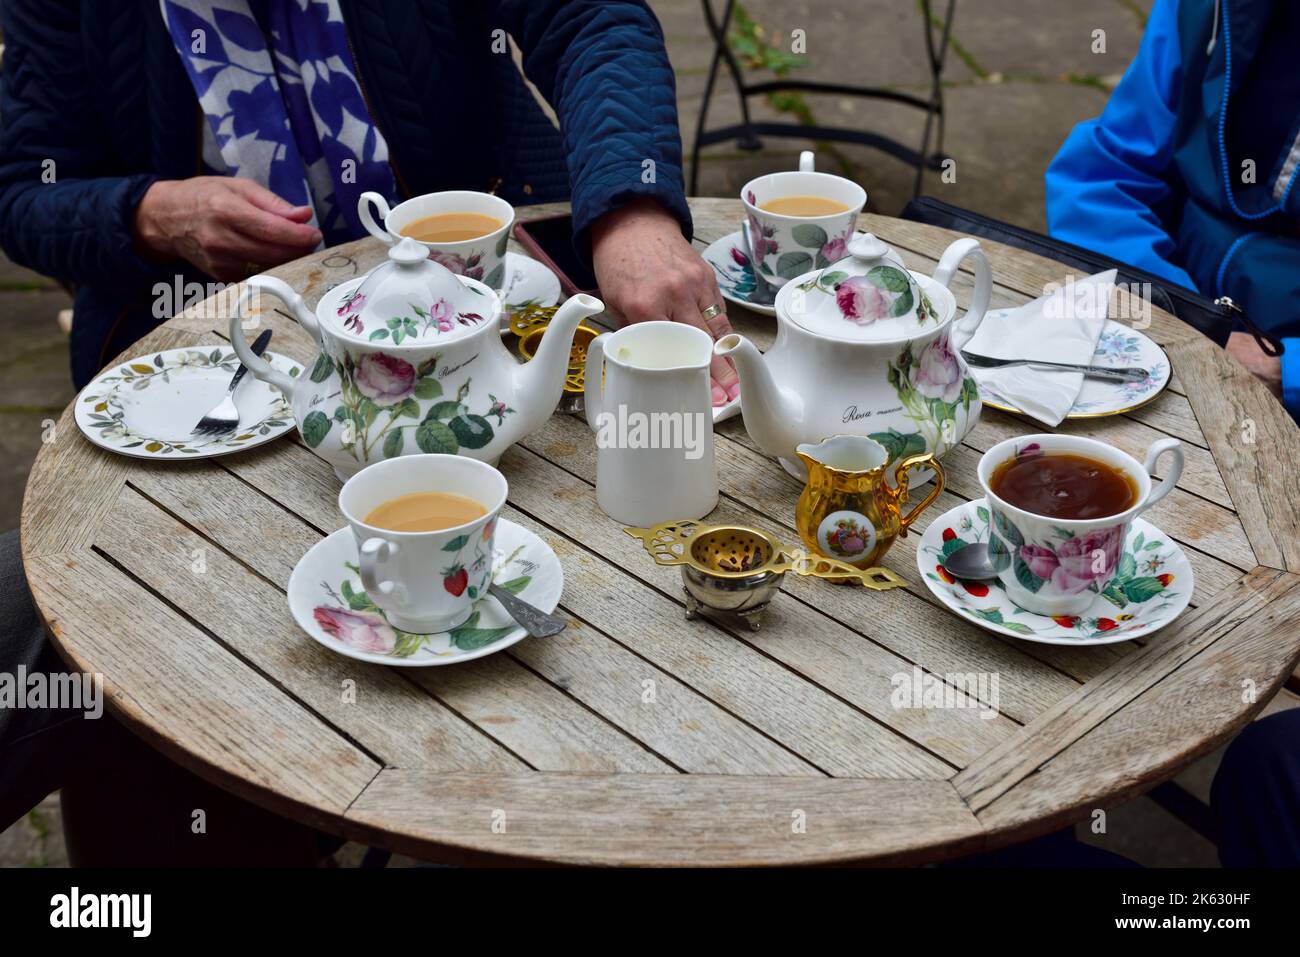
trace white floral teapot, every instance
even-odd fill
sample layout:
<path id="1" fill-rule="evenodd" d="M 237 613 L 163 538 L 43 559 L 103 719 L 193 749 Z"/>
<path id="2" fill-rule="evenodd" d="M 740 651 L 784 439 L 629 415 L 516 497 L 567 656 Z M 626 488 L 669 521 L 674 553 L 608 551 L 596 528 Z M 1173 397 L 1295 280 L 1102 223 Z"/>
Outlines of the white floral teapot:
<path id="1" fill-rule="evenodd" d="M 848 257 L 789 281 L 776 295 L 777 338 L 765 355 L 743 336 L 732 334 L 717 341 L 715 354 L 732 357 L 741 380 L 741 408 L 745 426 L 753 440 L 802 482 L 807 470 L 797 457 L 795 447 L 841 433 L 867 435 L 884 445 L 892 462 L 927 451 L 939 456 L 958 443 L 977 422 L 981 407 L 977 386 L 959 352 L 982 319 L 989 303 L 992 281 L 988 262 L 976 239 L 958 239 L 944 252 L 932 278 L 909 271 L 888 245 L 870 234 L 858 233 L 848 242 Z M 954 321 L 957 303 L 947 287 L 961 262 L 970 257 L 976 281 L 971 306 L 959 323 Z"/>
<path id="2" fill-rule="evenodd" d="M 501 299 L 484 283 L 453 273 L 428 257 L 427 249 L 415 239 L 404 238 L 388 251 L 388 260 L 362 277 L 337 286 L 322 297 L 313 315 L 301 297 L 281 280 L 265 275 L 252 276 L 229 327 L 232 346 L 254 376 L 280 389 L 290 401 L 302 439 L 344 479 L 372 462 L 406 453 L 459 453 L 493 464 L 510 445 L 541 426 L 554 411 L 562 395 L 574 332 L 582 319 L 604 311 L 603 303 L 588 295 L 573 296 L 556 312 L 534 358 L 523 366 L 511 356 L 500 338 Z M 253 292 L 265 292 L 281 299 L 322 350 L 307 374 L 293 379 L 251 353 L 242 327 L 243 304 Z"/>

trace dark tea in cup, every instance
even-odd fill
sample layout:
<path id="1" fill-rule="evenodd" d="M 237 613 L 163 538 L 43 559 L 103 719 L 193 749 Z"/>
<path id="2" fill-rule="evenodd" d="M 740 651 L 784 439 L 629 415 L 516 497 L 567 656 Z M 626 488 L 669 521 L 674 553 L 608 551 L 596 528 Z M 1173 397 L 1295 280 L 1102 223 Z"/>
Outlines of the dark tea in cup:
<path id="1" fill-rule="evenodd" d="M 1138 489 L 1133 479 L 1120 469 L 1087 456 L 1068 452 L 1047 451 L 1036 455 L 1013 457 L 996 466 L 989 478 L 989 487 L 995 495 L 1010 505 L 1036 515 L 1065 520 L 1086 520 L 1118 515 L 1130 509 L 1138 501 Z"/>

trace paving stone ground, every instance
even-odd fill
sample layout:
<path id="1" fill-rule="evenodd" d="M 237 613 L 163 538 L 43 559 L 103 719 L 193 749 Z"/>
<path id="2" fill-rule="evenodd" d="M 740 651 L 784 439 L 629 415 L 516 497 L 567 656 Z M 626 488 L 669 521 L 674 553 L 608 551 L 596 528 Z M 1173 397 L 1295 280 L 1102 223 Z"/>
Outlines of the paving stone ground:
<path id="1" fill-rule="evenodd" d="M 954 183 L 926 174 L 925 193 L 1029 228 L 1044 229 L 1042 172 L 1073 125 L 1098 113 L 1137 48 L 1151 0 L 958 0 L 946 73 L 947 120 L 944 146 L 957 163 Z M 30 463 L 42 441 L 43 425 L 72 399 L 65 340 L 54 319 L 70 302 L 57 284 L 0 259 L 0 338 L 7 346 L 0 358 L 0 530 L 17 525 L 21 492 Z M 925 95 L 928 89 L 921 15 L 914 0 L 746 0 L 743 5 L 770 37 L 788 38 L 795 29 L 806 35 L 806 64 L 794 74 L 804 78 L 883 87 Z M 1140 798 L 1109 811 L 1104 834 L 1079 826 L 1080 839 L 1120 852 L 1148 866 L 1216 865 L 1214 847 L 1148 798 Z M 698 0 L 649 0 L 662 22 L 676 76 L 684 144 L 689 157 L 712 49 Z M 798 140 L 770 140 L 755 154 L 722 143 L 704 151 L 700 167 L 700 195 L 736 195 L 745 181 L 764 172 L 792 167 L 800 150 L 816 145 Z M 842 145 L 833 153 L 819 150 L 819 169 L 847 172 L 865 186 L 874 210 L 895 215 L 912 196 L 914 171 L 884 153 Z M 58 798 L 53 796 L 0 836 L 0 866 L 65 866 Z M 834 96 L 807 98 L 818 123 L 873 129 L 919 145 L 922 116 L 917 111 L 884 102 Z M 740 117 L 734 90 L 724 76 L 709 109 L 710 126 L 728 125 Z M 1193 793 L 1206 798 L 1217 754 L 1190 767 L 1177 779 Z M 350 843 L 336 856 L 342 866 L 358 866 L 365 849 Z M 753 102 L 756 119 L 783 118 L 766 103 Z M 1094 50 L 1098 30 L 1104 31 L 1104 53 Z M 391 866 L 410 865 L 411 860 L 398 857 Z"/>

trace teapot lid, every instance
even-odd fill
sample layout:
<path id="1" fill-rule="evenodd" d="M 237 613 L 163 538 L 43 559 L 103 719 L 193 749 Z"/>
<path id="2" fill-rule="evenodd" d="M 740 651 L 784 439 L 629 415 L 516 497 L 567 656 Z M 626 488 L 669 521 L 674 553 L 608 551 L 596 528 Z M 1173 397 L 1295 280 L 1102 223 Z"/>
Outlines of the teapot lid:
<path id="1" fill-rule="evenodd" d="M 785 300 L 777 305 L 792 322 L 809 331 L 829 338 L 853 341 L 888 341 L 910 338 L 939 323 L 940 315 L 896 253 L 886 243 L 869 233 L 855 233 L 847 245 L 847 256 L 819 270 L 794 279 L 780 291 Z"/>
<path id="2" fill-rule="evenodd" d="M 500 303 L 489 289 L 474 281 L 458 277 L 443 265 L 429 258 L 427 246 L 410 237 L 404 237 L 389 249 L 388 258 L 365 275 L 359 283 L 343 294 L 325 318 L 340 335 L 381 344 L 435 344 L 465 337 L 496 316 Z"/>

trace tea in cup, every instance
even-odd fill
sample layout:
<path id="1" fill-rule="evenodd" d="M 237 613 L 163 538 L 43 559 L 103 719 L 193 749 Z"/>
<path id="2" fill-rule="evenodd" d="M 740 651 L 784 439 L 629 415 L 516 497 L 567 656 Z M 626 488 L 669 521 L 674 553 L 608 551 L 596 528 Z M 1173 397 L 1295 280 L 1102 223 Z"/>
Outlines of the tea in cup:
<path id="1" fill-rule="evenodd" d="M 508 483 L 496 468 L 473 459 L 457 455 L 424 454 L 387 459 L 361 470 L 344 484 L 339 496 L 339 507 L 354 533 L 359 553 L 359 575 L 366 593 L 394 628 L 420 635 L 446 631 L 467 621 L 475 601 L 485 595 L 492 571 L 493 540 L 498 517 L 507 497 Z"/>
<path id="2" fill-rule="evenodd" d="M 749 181 L 741 191 L 753 268 L 773 287 L 780 287 L 793 278 L 815 269 L 820 269 L 845 257 L 847 244 L 854 231 L 857 218 L 866 201 L 866 193 L 859 185 L 845 178 L 815 171 L 813 153 L 805 150 L 800 157 L 799 170 L 767 174 Z"/>
<path id="3" fill-rule="evenodd" d="M 1124 545 L 1134 518 L 1170 493 L 1181 475 L 1185 459 L 1177 439 L 1162 439 L 1149 446 L 1144 464 L 1102 442 L 1078 436 L 1043 434 L 1008 439 L 990 448 L 979 461 L 978 476 L 990 511 L 989 554 L 998 578 L 1011 600 L 1028 611 L 1051 616 L 1079 614 L 1086 609 L 1119 574 Z M 1166 452 L 1173 458 L 1170 473 L 1154 487 L 1150 474 Z"/>
<path id="4" fill-rule="evenodd" d="M 376 192 L 363 192 L 358 203 L 358 215 L 367 230 L 386 244 L 393 245 L 405 235 L 415 239 L 429 249 L 429 257 L 455 273 L 479 280 L 498 292 L 504 286 L 506 278 L 505 258 L 514 212 L 509 202 L 490 194 L 464 190 L 431 193 L 412 198 L 390 209 L 384 197 Z M 373 215 L 371 205 L 379 212 L 379 222 Z"/>

